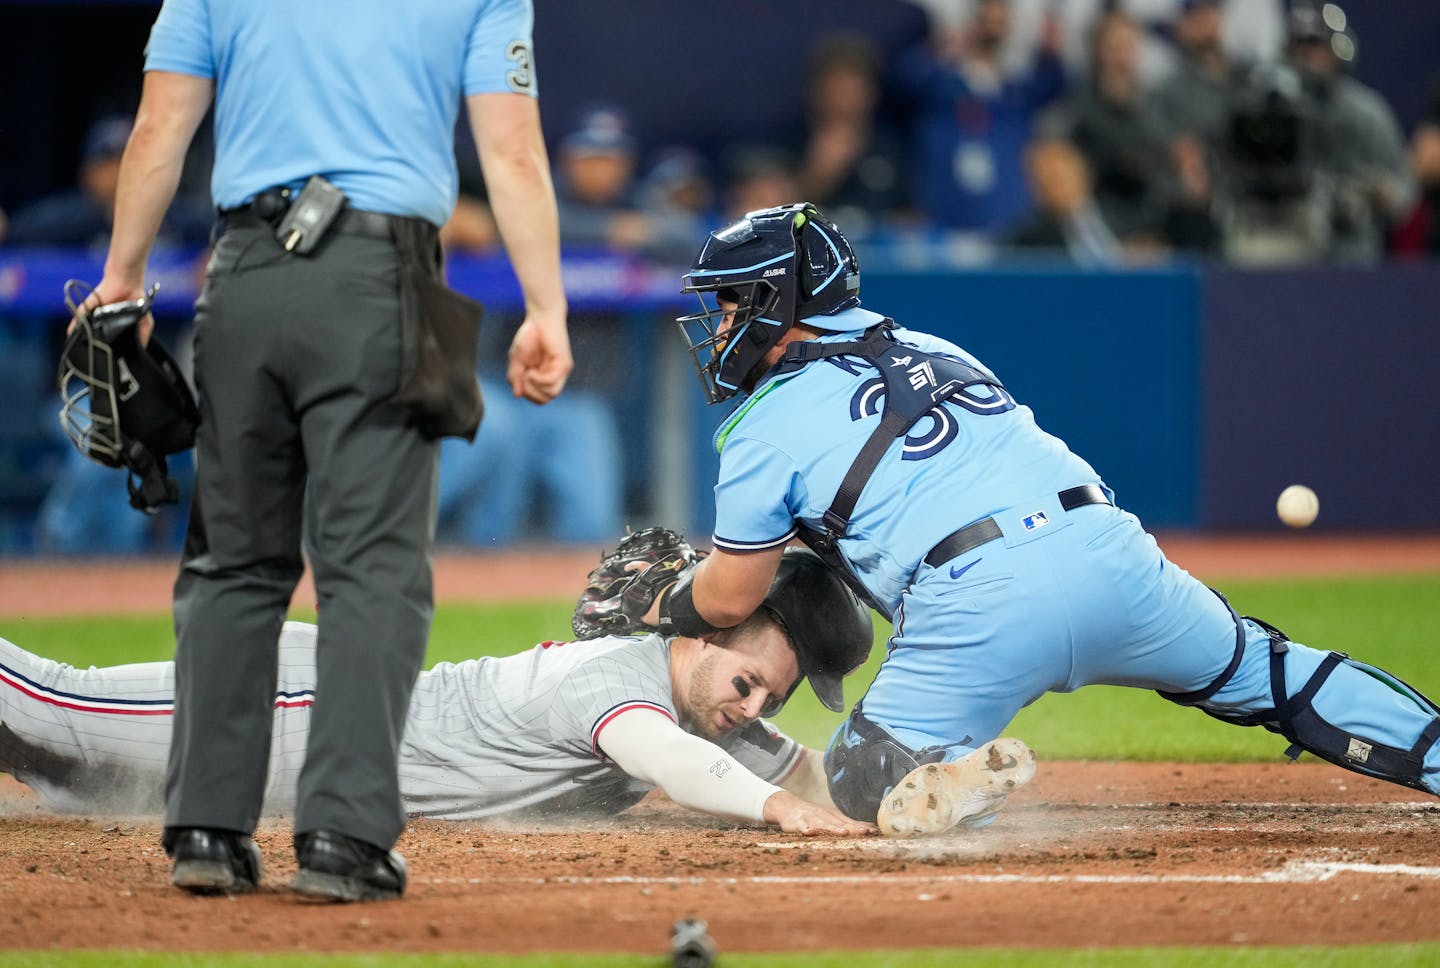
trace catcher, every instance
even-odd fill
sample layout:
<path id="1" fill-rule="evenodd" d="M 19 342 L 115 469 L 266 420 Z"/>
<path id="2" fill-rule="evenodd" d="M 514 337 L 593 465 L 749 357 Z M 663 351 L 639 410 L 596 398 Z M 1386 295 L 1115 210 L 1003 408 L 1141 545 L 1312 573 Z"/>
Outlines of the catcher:
<path id="1" fill-rule="evenodd" d="M 864 662 L 874 639 L 869 613 L 835 575 L 807 550 L 788 552 L 763 607 L 739 627 L 703 639 L 642 633 L 619 605 L 631 580 L 647 573 L 654 582 L 664 569 L 639 569 L 647 564 L 694 561 L 696 554 L 677 533 L 654 529 L 632 535 L 593 572 L 576 610 L 576 641 L 547 641 L 516 655 L 443 663 L 421 673 L 411 699 L 400 756 L 401 790 L 410 815 L 465 820 L 518 814 L 558 817 L 617 813 L 657 787 L 683 806 L 735 820 L 773 824 L 792 834 L 869 834 L 875 828 L 840 815 L 830 802 L 820 757 L 767 724 L 805 677 L 828 708 L 842 710 L 841 678 Z M 84 670 L 48 660 L 0 640 L 0 767 L 34 789 L 52 808 L 82 812 L 124 813 L 158 811 L 170 736 L 175 667 L 169 661 Z M 268 813 L 291 811 L 315 693 L 315 626 L 292 622 L 283 626 L 266 797 Z M 241 880 L 216 890 L 244 890 L 254 886 Z"/>

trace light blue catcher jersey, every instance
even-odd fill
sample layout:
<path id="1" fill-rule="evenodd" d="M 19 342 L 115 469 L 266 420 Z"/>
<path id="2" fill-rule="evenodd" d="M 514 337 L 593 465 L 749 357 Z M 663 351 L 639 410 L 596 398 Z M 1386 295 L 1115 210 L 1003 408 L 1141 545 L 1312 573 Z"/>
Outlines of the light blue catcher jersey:
<path id="1" fill-rule="evenodd" d="M 283 5 L 245 0 L 165 0 L 147 45 L 145 70 L 180 73 L 215 80 L 217 89 L 212 197 L 217 208 L 237 207 L 273 185 L 299 187 L 308 176 L 320 173 L 346 193 L 353 208 L 424 218 L 439 226 L 449 218 L 458 192 L 453 133 L 463 95 L 509 91 L 534 95 L 536 88 L 531 56 L 532 0 L 297 0 Z"/>
<path id="2" fill-rule="evenodd" d="M 1099 482 L 1096 472 L 1061 441 L 1038 428 L 1028 407 L 1019 405 L 1002 389 L 981 385 L 961 391 L 920 419 L 904 438 L 892 443 L 863 491 L 840 549 L 870 592 L 893 612 L 922 559 L 938 541 L 966 524 L 1075 485 Z M 849 467 L 884 412 L 883 384 L 874 366 L 849 356 L 811 362 L 800 371 L 768 378 L 722 425 L 714 440 L 722 458 L 716 492 L 715 546 L 735 551 L 759 550 L 783 544 L 796 534 L 796 521 L 818 529 Z M 925 352 L 951 356 L 984 370 L 977 360 L 955 345 L 923 333 L 896 328 L 895 339 Z M 856 308 L 826 319 L 827 326 L 855 321 L 853 331 L 825 334 L 819 342 L 853 340 L 882 317 Z"/>

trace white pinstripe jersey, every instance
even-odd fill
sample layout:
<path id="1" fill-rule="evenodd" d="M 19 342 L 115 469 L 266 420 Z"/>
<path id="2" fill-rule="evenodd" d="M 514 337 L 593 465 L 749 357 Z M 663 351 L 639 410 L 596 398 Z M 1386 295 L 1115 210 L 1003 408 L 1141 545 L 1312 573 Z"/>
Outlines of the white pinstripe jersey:
<path id="1" fill-rule="evenodd" d="M 615 812 L 639 800 L 649 788 L 610 763 L 595 749 L 595 736 L 609 718 L 635 708 L 648 708 L 676 718 L 669 675 L 669 641 L 656 635 L 546 643 L 512 656 L 440 664 L 420 674 L 413 693 L 400 752 L 400 788 L 410 814 L 455 819 L 481 818 L 527 810 L 562 814 Z M 158 808 L 170 738 L 174 664 L 163 662 L 84 670 L 33 655 L 0 638 L 0 768 L 13 773 L 56 808 L 94 812 Z M 280 638 L 280 675 L 265 805 L 267 813 L 290 812 L 308 734 L 309 710 L 315 699 L 315 626 L 286 622 Z M 767 781 L 778 782 L 798 764 L 804 748 L 765 723 L 753 725 L 722 743 L 735 759 Z"/>

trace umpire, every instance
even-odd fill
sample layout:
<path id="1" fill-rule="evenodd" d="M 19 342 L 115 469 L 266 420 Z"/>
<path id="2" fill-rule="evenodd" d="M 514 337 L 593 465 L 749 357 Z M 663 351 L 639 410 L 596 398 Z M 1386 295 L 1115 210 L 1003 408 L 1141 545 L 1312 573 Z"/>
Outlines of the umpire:
<path id="1" fill-rule="evenodd" d="M 220 214 L 216 243 L 196 310 L 195 379 L 201 412 L 194 505 L 174 596 L 178 687 L 166 789 L 164 847 L 174 861 L 172 883 L 197 894 L 252 890 L 260 881 L 260 854 L 251 839 L 265 788 L 280 627 L 302 568 L 302 534 L 319 596 L 318 693 L 295 816 L 296 892 L 336 900 L 394 899 L 405 890 L 405 862 L 391 849 L 405 825 L 396 775 L 398 743 L 432 619 L 432 555 L 438 435 L 473 436 L 480 412 L 472 365 L 479 307 L 444 287 L 436 233 L 457 199 L 454 128 L 462 98 L 476 137 L 492 205 L 523 292 L 527 316 L 510 349 L 509 379 L 514 393 L 543 404 L 561 391 L 572 366 L 561 285 L 554 194 L 540 128 L 531 50 L 532 0 L 325 0 L 276 8 L 243 0 L 165 0 L 149 38 L 139 116 L 122 161 L 112 243 L 96 297 L 102 304 L 141 295 L 150 246 L 174 192 L 188 146 L 214 95 L 216 153 L 211 192 Z M 468 381 L 443 372 L 458 359 Z"/>

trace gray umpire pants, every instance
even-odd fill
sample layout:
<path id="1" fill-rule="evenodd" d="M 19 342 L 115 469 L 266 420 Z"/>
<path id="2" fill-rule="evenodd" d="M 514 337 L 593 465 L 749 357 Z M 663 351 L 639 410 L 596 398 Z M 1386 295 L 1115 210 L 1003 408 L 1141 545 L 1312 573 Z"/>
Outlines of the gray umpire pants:
<path id="1" fill-rule="evenodd" d="M 174 732 L 166 782 L 166 826 L 254 831 L 265 791 L 277 675 L 277 638 L 302 567 L 302 532 L 318 595 L 317 681 L 306 760 L 298 784 L 295 832 L 331 830 L 389 849 L 405 826 L 397 776 L 398 751 L 411 691 L 423 661 L 433 609 L 431 555 L 434 534 L 437 445 L 406 425 L 404 413 L 386 400 L 398 385 L 401 358 L 399 260 L 388 239 L 332 234 L 307 258 L 284 253 L 267 228 L 232 228 L 219 239 L 196 310 L 195 377 L 202 420 L 197 439 L 195 497 L 173 603 L 177 636 Z"/>

